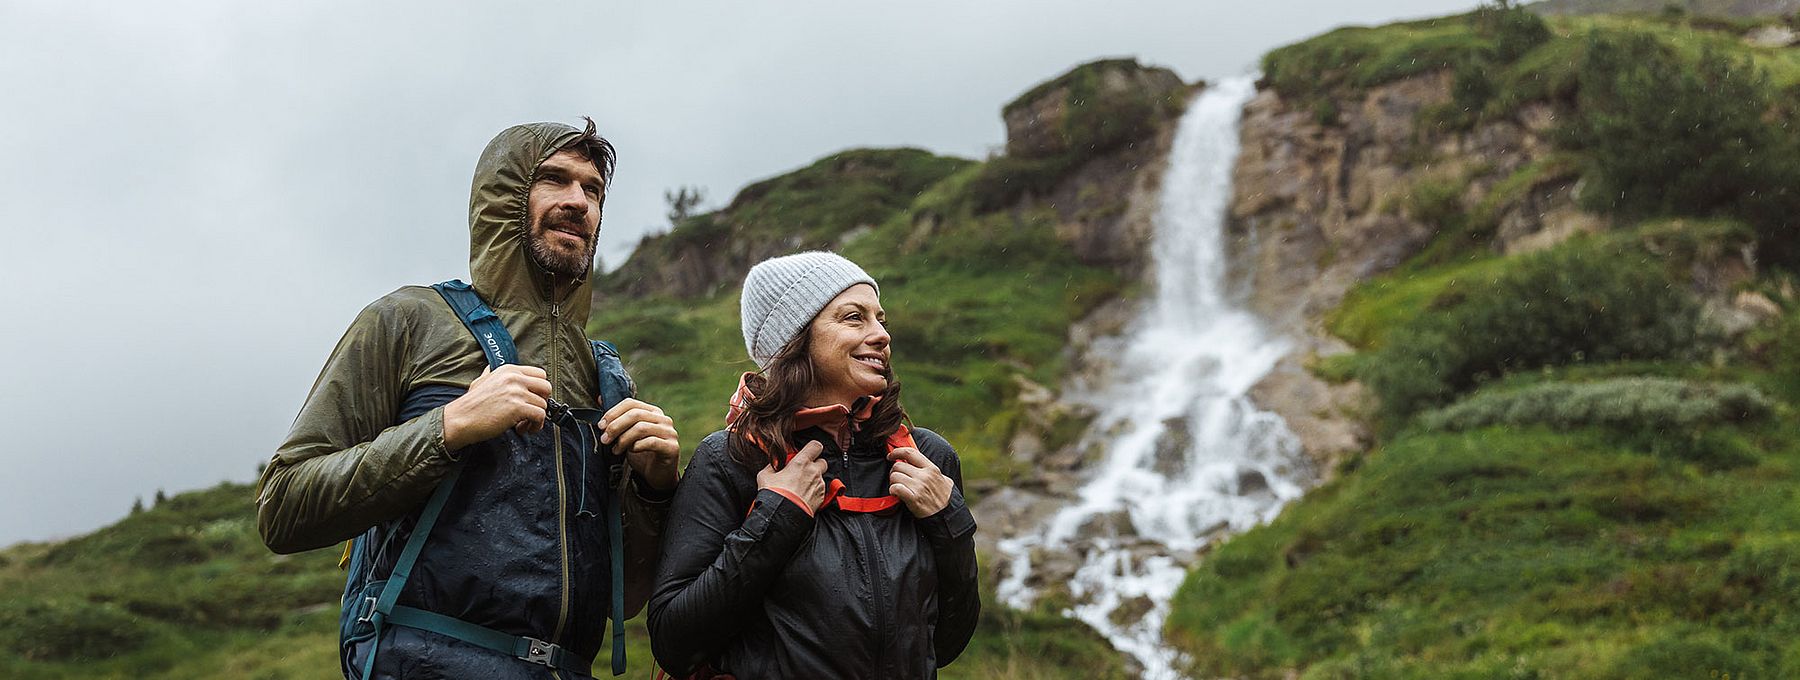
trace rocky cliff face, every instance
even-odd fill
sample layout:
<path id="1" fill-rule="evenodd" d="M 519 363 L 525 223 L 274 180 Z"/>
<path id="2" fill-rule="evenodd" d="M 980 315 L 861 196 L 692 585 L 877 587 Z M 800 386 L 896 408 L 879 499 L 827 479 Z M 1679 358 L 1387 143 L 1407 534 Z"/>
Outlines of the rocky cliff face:
<path id="1" fill-rule="evenodd" d="M 1327 468 L 1345 454 L 1367 446 L 1368 434 L 1359 419 L 1366 400 L 1356 384 L 1332 385 L 1305 369 L 1312 357 L 1343 353 L 1350 348 L 1324 330 L 1324 318 L 1355 284 L 1390 269 L 1417 253 L 1446 227 L 1444 214 L 1456 214 L 1492 230 L 1491 247 L 1506 254 L 1541 249 L 1577 233 L 1604 228 L 1603 220 L 1578 208 L 1573 199 L 1578 187 L 1571 171 L 1556 165 L 1548 135 L 1557 113 L 1547 104 L 1529 104 L 1507 119 L 1483 123 L 1465 131 L 1427 124 L 1429 110 L 1450 102 L 1450 76 L 1435 72 L 1380 86 L 1338 103 L 1336 120 L 1324 121 L 1308 107 L 1265 89 L 1246 107 L 1231 215 L 1234 259 L 1249 306 L 1283 332 L 1300 341 L 1299 348 L 1252 392 L 1260 404 L 1283 415 L 1302 440 L 1308 453 Z M 1422 192 L 1450 187 L 1444 205 L 1429 211 L 1422 208 Z"/>

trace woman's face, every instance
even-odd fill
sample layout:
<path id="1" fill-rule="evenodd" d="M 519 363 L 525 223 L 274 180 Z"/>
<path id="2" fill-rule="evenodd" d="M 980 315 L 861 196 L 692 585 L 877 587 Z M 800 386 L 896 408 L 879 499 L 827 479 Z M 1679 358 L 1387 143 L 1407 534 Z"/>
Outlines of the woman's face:
<path id="1" fill-rule="evenodd" d="M 809 327 L 809 357 L 816 379 L 810 405 L 816 406 L 837 403 L 849 406 L 858 398 L 883 392 L 888 386 L 890 337 L 885 328 L 885 315 L 874 287 L 858 283 L 839 294 L 814 318 Z"/>

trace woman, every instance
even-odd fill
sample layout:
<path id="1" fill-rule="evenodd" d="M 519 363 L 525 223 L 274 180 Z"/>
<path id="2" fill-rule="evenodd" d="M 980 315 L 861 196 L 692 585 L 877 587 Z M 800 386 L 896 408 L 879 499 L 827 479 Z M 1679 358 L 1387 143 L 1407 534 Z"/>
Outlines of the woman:
<path id="1" fill-rule="evenodd" d="M 653 650 L 660 665 L 678 676 L 760 678 L 929 678 L 958 656 L 970 638 L 979 612 L 973 519 L 962 499 L 959 458 L 944 439 L 928 430 L 908 428 L 889 360 L 890 341 L 876 283 L 859 266 L 833 253 L 809 252 L 764 261 L 749 272 L 742 292 L 741 319 L 746 348 L 762 372 L 745 375 L 728 408 L 727 427 L 702 440 L 675 495 L 665 532 L 663 561 L 648 613 Z"/>

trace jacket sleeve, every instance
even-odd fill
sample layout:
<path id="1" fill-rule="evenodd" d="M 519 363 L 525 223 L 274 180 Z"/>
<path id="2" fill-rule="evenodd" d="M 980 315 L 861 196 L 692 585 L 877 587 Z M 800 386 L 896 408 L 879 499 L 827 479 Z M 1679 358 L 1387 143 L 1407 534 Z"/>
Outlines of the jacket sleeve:
<path id="1" fill-rule="evenodd" d="M 798 549 L 810 536 L 815 521 L 807 510 L 778 493 L 754 488 L 735 479 L 746 472 L 727 458 L 724 433 L 716 433 L 703 441 L 676 491 L 664 541 L 663 562 L 651 600 L 648 620 L 653 653 L 661 667 L 679 677 L 716 658 L 760 607 L 769 589 Z"/>
<path id="2" fill-rule="evenodd" d="M 917 437 L 922 453 L 935 463 L 954 483 L 949 503 L 944 509 L 918 522 L 931 547 L 937 566 L 938 618 L 933 642 L 937 665 L 941 668 L 955 660 L 970 641 L 980 614 L 978 568 L 974 538 L 976 523 L 964 499 L 960 462 L 955 451 L 940 435 L 922 429 Z"/>
<path id="3" fill-rule="evenodd" d="M 629 475 L 631 490 L 622 496 L 625 559 L 624 602 L 627 618 L 638 615 L 649 599 L 654 585 L 662 550 L 663 534 L 675 490 L 658 490 L 651 488 L 641 476 L 634 472 Z"/>
<path id="4" fill-rule="evenodd" d="M 289 553 L 324 547 L 353 537 L 374 524 L 416 509 L 446 474 L 453 459 L 444 446 L 442 408 L 394 426 L 406 385 L 405 337 L 414 312 L 405 302 L 390 295 L 364 309 L 337 344 L 308 396 L 287 437 L 261 475 L 258 494 L 258 527 L 266 545 L 276 553 Z"/>

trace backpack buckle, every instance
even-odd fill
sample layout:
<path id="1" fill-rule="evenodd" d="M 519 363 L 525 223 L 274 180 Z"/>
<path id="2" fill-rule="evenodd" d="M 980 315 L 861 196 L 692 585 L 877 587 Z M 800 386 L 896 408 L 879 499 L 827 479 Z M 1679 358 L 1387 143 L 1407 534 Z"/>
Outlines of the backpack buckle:
<path id="1" fill-rule="evenodd" d="M 571 417 L 573 408 L 553 398 L 546 398 L 546 411 L 547 419 L 551 422 L 559 424 L 564 424 L 564 419 Z"/>
<path id="2" fill-rule="evenodd" d="M 370 623 L 373 617 L 376 613 L 376 607 L 378 598 L 373 596 L 364 597 L 365 610 L 363 615 L 358 619 L 358 623 Z"/>
<path id="3" fill-rule="evenodd" d="M 557 645 L 533 638 L 527 637 L 521 637 L 527 644 L 526 653 L 518 657 L 528 662 L 555 668 L 555 655 L 561 648 Z"/>

